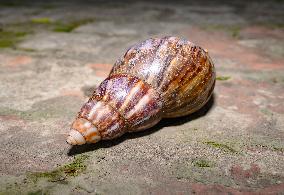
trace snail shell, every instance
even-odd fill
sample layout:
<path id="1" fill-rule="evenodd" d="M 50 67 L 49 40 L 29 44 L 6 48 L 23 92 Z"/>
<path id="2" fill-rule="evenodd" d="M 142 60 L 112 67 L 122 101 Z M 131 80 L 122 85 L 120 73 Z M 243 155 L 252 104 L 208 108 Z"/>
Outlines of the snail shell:
<path id="1" fill-rule="evenodd" d="M 151 38 L 133 46 L 120 58 L 115 63 L 108 77 L 99 86 L 94 92 L 91 98 L 83 106 L 72 126 L 67 142 L 73 145 L 80 145 L 86 143 L 95 143 L 101 140 L 113 139 L 127 132 L 141 131 L 149 128 L 155 125 L 163 118 L 179 117 L 190 114 L 198 110 L 209 100 L 215 85 L 215 71 L 214 66 L 207 52 L 200 47 L 186 40 L 175 37 L 165 37 L 161 38 Z"/>

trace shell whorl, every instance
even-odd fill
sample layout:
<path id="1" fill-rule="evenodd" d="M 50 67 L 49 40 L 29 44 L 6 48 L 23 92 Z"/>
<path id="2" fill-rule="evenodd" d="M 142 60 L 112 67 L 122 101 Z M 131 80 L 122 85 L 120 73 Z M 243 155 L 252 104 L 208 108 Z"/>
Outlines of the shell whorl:
<path id="1" fill-rule="evenodd" d="M 71 128 L 81 133 L 87 143 L 94 143 L 102 139 L 104 140 L 116 138 L 126 132 L 136 131 L 148 128 L 159 122 L 161 118 L 160 113 L 162 106 L 162 102 L 159 95 L 152 88 L 152 87 L 136 77 L 128 75 L 118 74 L 120 75 L 112 75 L 103 81 L 86 104 L 84 104 L 79 113 L 77 118 Z M 86 125 L 80 120 L 87 121 L 92 125 Z M 93 135 L 90 134 L 93 133 L 93 128 L 97 128 L 97 132 Z M 98 136 L 98 139 L 92 139 L 93 136 Z M 67 143 L 75 143 L 69 141 Z M 72 145 L 78 145 L 77 143 Z"/>
<path id="2" fill-rule="evenodd" d="M 127 131 L 134 131 L 143 128 L 145 121 L 152 123 L 153 122 L 159 120 L 158 114 L 162 107 L 162 102 L 160 97 L 158 93 L 149 85 L 138 78 L 130 75 L 122 74 L 113 74 L 104 81 L 101 84 L 95 91 L 91 99 L 96 99 L 105 102 L 117 111 L 124 120 L 127 127 Z"/>
<path id="3" fill-rule="evenodd" d="M 186 40 L 175 37 L 165 37 L 163 38 L 156 38 L 149 39 L 139 44 L 130 47 L 124 55 L 116 61 L 110 75 L 115 74 L 127 74 L 134 75 L 152 86 L 161 97 L 163 101 L 163 117 L 176 117 L 192 113 L 204 105 L 210 97 L 214 88 L 215 82 L 215 71 L 213 63 L 207 52 L 200 47 Z"/>
<path id="4" fill-rule="evenodd" d="M 211 95 L 215 84 L 215 71 L 214 66 L 207 52 L 190 42 L 176 37 L 165 37 L 163 38 L 149 39 L 139 44 L 132 46 L 114 65 L 109 77 L 103 81 L 86 104 L 82 108 L 73 124 L 71 132 L 67 142 L 74 145 L 86 143 L 94 143 L 102 139 L 112 139 L 120 136 L 126 132 L 138 131 L 152 127 L 164 117 L 175 117 L 187 115 L 199 109 L 207 102 Z M 82 136 L 73 132 L 73 131 L 78 131 Z"/>

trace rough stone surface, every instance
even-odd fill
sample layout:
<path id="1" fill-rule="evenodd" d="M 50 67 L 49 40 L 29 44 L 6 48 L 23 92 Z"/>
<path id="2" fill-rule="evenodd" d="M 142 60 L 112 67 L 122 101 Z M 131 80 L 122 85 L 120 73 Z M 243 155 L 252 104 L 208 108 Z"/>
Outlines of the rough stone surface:
<path id="1" fill-rule="evenodd" d="M 212 1 L 142 2 L 90 1 L 86 2 L 74 1 L 0 1 L 0 143 L 0 194 L 193 194 L 284 194 L 284 28 L 284 1 Z M 128 134 L 116 140 L 78 147 L 72 147 L 64 142 L 71 123 L 80 107 L 92 92 L 107 75 L 116 59 L 133 44 L 148 38 L 164 35 L 172 35 L 184 37 L 208 50 L 215 64 L 218 78 L 213 97 L 207 105 L 196 113 L 186 117 L 162 120 L 157 126 L 146 131 L 133 134 Z M 3 40 L 10 39 L 6 32 L 25 32 L 10 46 L 2 46 Z M 74 168 L 70 169 L 82 155 L 88 156 Z"/>

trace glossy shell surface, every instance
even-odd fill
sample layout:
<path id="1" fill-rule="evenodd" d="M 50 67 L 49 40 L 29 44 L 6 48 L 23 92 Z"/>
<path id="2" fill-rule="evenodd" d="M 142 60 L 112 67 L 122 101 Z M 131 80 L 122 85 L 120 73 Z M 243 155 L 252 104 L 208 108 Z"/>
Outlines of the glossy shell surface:
<path id="1" fill-rule="evenodd" d="M 207 102 L 213 91 L 215 82 L 215 71 L 214 66 L 207 52 L 200 47 L 186 40 L 175 37 L 165 37 L 163 38 L 149 39 L 130 48 L 115 64 L 110 74 L 110 75 L 119 74 L 123 74 L 134 75 L 153 87 L 157 93 L 161 96 L 163 103 L 163 117 L 175 117 L 189 114 L 197 110 Z"/>
<path id="2" fill-rule="evenodd" d="M 164 117 L 177 117 L 187 115 L 194 112 L 199 109 L 209 100 L 215 85 L 215 71 L 214 66 L 207 52 L 200 47 L 186 40 L 175 37 L 165 37 L 161 38 L 152 38 L 144 41 L 129 48 L 126 53 L 119 58 L 114 65 L 109 75 L 94 92 L 92 96 L 89 100 L 82 108 L 73 124 L 71 134 L 68 138 L 67 142 L 74 145 L 88 143 L 94 143 L 102 139 L 113 139 L 127 132 L 140 131 L 151 127 L 158 123 Z M 81 134 L 74 133 L 75 130 Z"/>

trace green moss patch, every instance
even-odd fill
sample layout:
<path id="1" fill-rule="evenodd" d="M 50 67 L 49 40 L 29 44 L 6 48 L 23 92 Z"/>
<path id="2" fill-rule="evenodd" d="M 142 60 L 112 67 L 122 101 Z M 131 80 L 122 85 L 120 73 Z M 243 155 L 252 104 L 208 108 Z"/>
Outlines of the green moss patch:
<path id="1" fill-rule="evenodd" d="M 208 141 L 204 142 L 204 143 L 214 148 L 216 148 L 226 152 L 234 153 L 238 153 L 236 150 L 225 144 L 212 141 Z"/>
<path id="2" fill-rule="evenodd" d="M 264 108 L 259 110 L 261 111 L 260 112 L 268 116 L 273 116 L 273 112 L 268 109 Z"/>
<path id="3" fill-rule="evenodd" d="M 64 166 L 60 169 L 68 176 L 77 176 L 77 175 L 85 170 L 86 170 L 86 165 L 84 163 L 87 158 L 88 160 L 88 156 L 86 155 L 81 155 L 77 157 L 76 157 L 73 162 Z"/>
<path id="4" fill-rule="evenodd" d="M 193 165 L 196 167 L 205 168 L 212 167 L 212 163 L 210 161 L 203 159 L 198 159 L 193 161 Z"/>
<path id="5" fill-rule="evenodd" d="M 14 47 L 16 44 L 17 43 L 22 40 L 23 37 L 26 36 L 27 33 L 26 32 L 8 31 L 0 30 L 0 48 L 5 48 Z"/>
<path id="6" fill-rule="evenodd" d="M 230 79 L 232 77 L 228 76 L 218 76 L 217 75 L 216 80 L 225 81 Z"/>
<path id="7" fill-rule="evenodd" d="M 54 21 L 50 18 L 46 17 L 42 17 L 38 18 L 34 18 L 30 20 L 25 22 L 15 23 L 5 24 L 2 28 L 2 30 L 0 27 L 0 48 L 16 48 L 16 44 L 23 40 L 23 39 L 27 34 L 31 34 L 38 31 L 45 31 L 64 32 L 68 33 L 73 31 L 75 29 L 82 25 L 86 24 L 93 21 L 93 19 L 89 19 L 89 18 L 78 20 L 66 22 L 62 21 Z"/>
<path id="8" fill-rule="evenodd" d="M 28 192 L 28 194 L 26 195 L 48 195 L 48 193 L 43 191 L 44 190 L 39 190 L 32 192 Z"/>
<path id="9" fill-rule="evenodd" d="M 55 25 L 55 29 L 54 27 L 53 31 L 58 32 L 71 32 L 75 29 L 82 25 L 89 23 L 93 21 L 93 19 L 81 19 L 83 20 L 79 20 L 68 22 L 69 23 L 57 22 Z"/>
<path id="10" fill-rule="evenodd" d="M 61 166 L 54 170 L 53 171 L 43 172 L 30 173 L 28 176 L 28 178 L 29 178 L 34 182 L 38 181 L 41 178 L 47 178 L 48 180 L 49 181 L 54 182 L 63 181 L 67 179 L 68 177 L 73 176 L 73 177 L 78 175 L 84 171 L 86 170 L 85 160 L 89 159 L 87 155 L 80 155 L 75 157 L 74 161 L 69 164 Z"/>
<path id="11" fill-rule="evenodd" d="M 53 21 L 49 18 L 34 18 L 30 20 L 32 21 L 30 22 L 37 24 L 51 24 Z"/>

